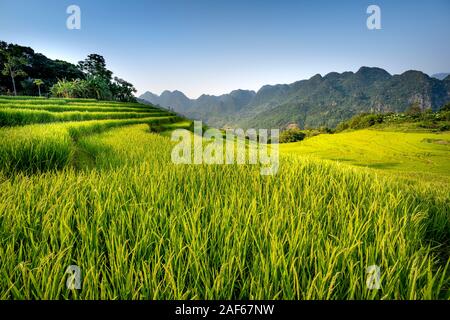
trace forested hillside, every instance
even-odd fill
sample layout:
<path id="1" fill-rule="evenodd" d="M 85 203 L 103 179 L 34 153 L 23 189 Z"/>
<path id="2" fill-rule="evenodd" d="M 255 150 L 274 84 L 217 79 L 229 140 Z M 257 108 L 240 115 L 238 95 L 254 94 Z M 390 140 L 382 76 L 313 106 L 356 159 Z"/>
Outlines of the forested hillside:
<path id="1" fill-rule="evenodd" d="M 415 103 L 423 110 L 430 109 L 435 111 L 450 100 L 450 76 L 442 80 L 430 77 L 423 72 L 410 70 L 399 75 L 392 75 L 380 68 L 361 67 L 356 73 L 350 72 L 339 73 L 333 72 L 324 76 L 316 75 L 308 80 L 299 81 L 291 84 L 269 85 L 263 86 L 258 92 L 243 90 L 237 90 L 225 95 L 217 96 L 211 96 L 203 95 L 195 100 L 188 99 L 184 94 L 178 91 L 171 92 L 166 91 L 160 96 L 147 92 L 140 97 L 154 104 L 172 108 L 176 111 L 191 117 L 203 120 L 213 126 L 233 126 L 266 128 L 271 127 L 285 127 L 289 124 L 294 123 L 301 127 L 315 127 L 324 126 L 333 127 L 357 114 L 364 112 L 403 112 Z"/>

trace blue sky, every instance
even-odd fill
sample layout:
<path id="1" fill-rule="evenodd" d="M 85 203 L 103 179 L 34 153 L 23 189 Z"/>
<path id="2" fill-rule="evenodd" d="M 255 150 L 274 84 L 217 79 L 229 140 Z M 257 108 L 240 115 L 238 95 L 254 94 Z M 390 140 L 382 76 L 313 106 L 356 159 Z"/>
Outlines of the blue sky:
<path id="1" fill-rule="evenodd" d="M 394 74 L 411 69 L 421 70 L 427 73 L 450 72 L 450 0 L 410 1 L 317 0 L 303 1 L 226 0 L 170 1 L 124 1 L 44 0 L 40 1 L 0 0 L 0 40 L 29 46 L 51 58 L 57 58 L 75 63 L 91 53 L 99 53 L 105 57 L 109 68 L 117 75 L 133 83 L 140 94 L 148 90 L 158 94 L 164 90 L 180 90 L 194 98 L 203 93 L 220 94 L 239 88 L 256 90 L 265 84 L 288 83 L 333 71 L 355 71 L 361 66 L 379 66 Z M 67 30 L 66 25 L 66 8 L 73 3 L 81 8 L 81 30 Z M 375 4 L 381 8 L 382 30 L 368 30 L 366 26 L 367 6 Z"/>

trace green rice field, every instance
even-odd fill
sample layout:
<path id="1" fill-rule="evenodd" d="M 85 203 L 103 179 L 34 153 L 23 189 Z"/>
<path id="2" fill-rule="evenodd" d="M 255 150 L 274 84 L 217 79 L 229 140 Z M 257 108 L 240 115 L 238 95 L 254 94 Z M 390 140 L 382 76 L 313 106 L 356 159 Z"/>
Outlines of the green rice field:
<path id="1" fill-rule="evenodd" d="M 20 98 L 0 97 L 0 299 L 446 299 L 450 299 L 450 161 L 449 133 L 411 133 L 365 130 L 318 136 L 301 142 L 280 145 L 280 166 L 277 175 L 262 176 L 258 165 L 175 165 L 171 160 L 170 129 L 189 127 L 190 121 L 164 110 L 136 103 L 101 102 L 96 100 Z M 82 275 L 81 290 L 68 290 L 66 269 L 71 265 L 79 265 Z M 367 287 L 367 266 L 380 266 L 380 287 L 377 291 Z M 152 133 L 148 126 L 164 127 L 163 133 Z"/>

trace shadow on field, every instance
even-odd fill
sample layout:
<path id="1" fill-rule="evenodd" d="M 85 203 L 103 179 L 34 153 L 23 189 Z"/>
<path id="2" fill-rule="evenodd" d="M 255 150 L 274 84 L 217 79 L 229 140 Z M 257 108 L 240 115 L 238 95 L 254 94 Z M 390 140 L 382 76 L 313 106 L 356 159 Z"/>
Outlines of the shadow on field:
<path id="1" fill-rule="evenodd" d="M 99 163 L 100 159 L 107 159 L 111 162 L 115 158 L 115 154 L 112 147 L 108 146 L 105 144 L 82 139 L 83 140 L 79 140 L 74 149 L 74 154 L 70 163 L 71 166 L 78 170 L 89 170 L 100 167 Z"/>
<path id="2" fill-rule="evenodd" d="M 400 164 L 401 163 L 393 162 L 382 162 L 378 163 L 366 163 L 368 164 L 354 163 L 353 165 L 361 167 L 365 167 L 375 169 L 394 169 L 394 168 L 399 166 Z"/>
<path id="3" fill-rule="evenodd" d="M 329 159 L 333 161 L 344 162 L 351 162 L 355 161 L 355 159 L 349 158 L 331 158 Z"/>
<path id="4" fill-rule="evenodd" d="M 424 235 L 424 241 L 430 244 L 431 247 L 435 248 L 435 252 L 437 253 L 438 263 L 444 268 L 450 260 L 450 205 L 444 200 L 438 199 L 435 197 L 431 197 L 419 196 L 417 199 L 418 203 L 426 203 L 430 205 L 428 209 L 428 216 L 424 223 L 425 228 Z"/>

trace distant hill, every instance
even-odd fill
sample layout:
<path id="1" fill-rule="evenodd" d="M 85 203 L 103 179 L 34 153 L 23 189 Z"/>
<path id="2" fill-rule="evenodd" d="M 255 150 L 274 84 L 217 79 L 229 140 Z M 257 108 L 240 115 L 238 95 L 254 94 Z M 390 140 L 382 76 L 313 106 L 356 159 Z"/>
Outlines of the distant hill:
<path id="1" fill-rule="evenodd" d="M 430 77 L 436 78 L 440 80 L 443 80 L 450 75 L 450 73 L 438 73 L 434 74 Z"/>
<path id="2" fill-rule="evenodd" d="M 268 85 L 264 86 L 257 92 L 246 90 L 236 90 L 220 96 L 201 95 L 198 99 L 189 99 L 182 93 L 178 91 L 171 92 L 165 91 L 159 96 L 147 92 L 139 97 L 152 103 L 171 108 L 191 118 L 200 119 L 213 126 L 233 126 L 263 128 L 285 127 L 290 124 L 296 124 L 302 128 L 324 126 L 332 127 L 356 114 L 364 112 L 403 112 L 412 104 L 417 103 L 423 110 L 428 109 L 437 110 L 445 103 L 450 101 L 450 76 L 443 80 L 433 78 L 419 71 L 408 71 L 398 75 L 392 75 L 380 68 L 362 67 L 356 73 L 350 72 L 339 73 L 332 72 L 324 76 L 318 74 L 307 80 L 298 81 L 291 84 Z"/>

